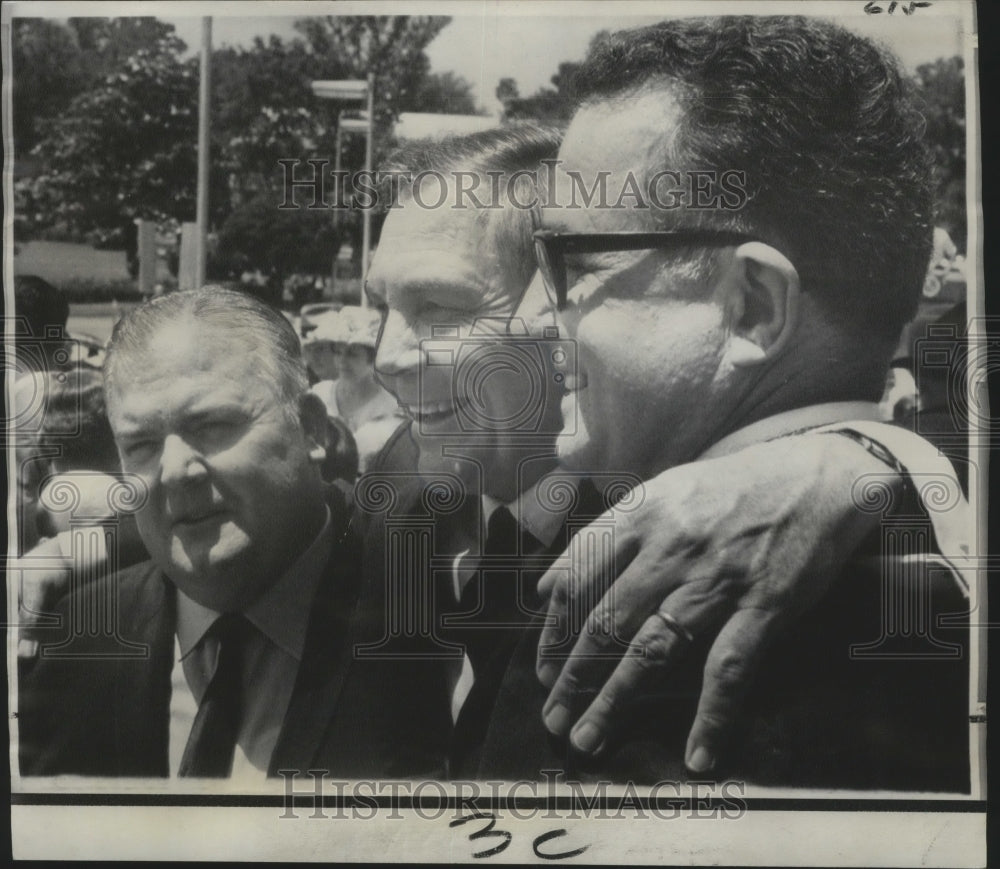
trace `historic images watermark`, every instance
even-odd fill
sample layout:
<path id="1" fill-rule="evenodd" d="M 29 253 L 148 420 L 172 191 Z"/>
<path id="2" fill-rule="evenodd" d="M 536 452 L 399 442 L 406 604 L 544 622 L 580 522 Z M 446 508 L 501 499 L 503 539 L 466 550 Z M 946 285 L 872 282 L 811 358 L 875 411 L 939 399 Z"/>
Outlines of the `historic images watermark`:
<path id="1" fill-rule="evenodd" d="M 512 819 L 574 820 L 586 818 L 605 820 L 626 817 L 666 820 L 686 818 L 718 820 L 739 820 L 747 813 L 745 781 L 662 780 L 649 784 L 604 781 L 588 782 L 567 778 L 563 770 L 542 769 L 538 780 L 447 780 L 349 780 L 332 778 L 327 770 L 277 770 L 284 783 L 282 819 L 371 819 L 383 808 L 388 809 L 387 820 L 403 820 L 402 808 L 411 808 L 420 820 L 436 820 L 450 815 L 456 820 L 481 811 L 480 804 L 503 805 Z"/>
<path id="2" fill-rule="evenodd" d="M 648 177 L 632 173 L 612 179 L 609 171 L 600 171 L 589 177 L 573 169 L 564 173 L 569 183 L 554 183 L 562 161 L 556 159 L 542 160 L 538 168 L 512 172 L 496 171 L 366 171 L 328 170 L 329 159 L 279 159 L 282 170 L 283 198 L 279 209 L 328 209 L 363 210 L 412 207 L 427 209 L 453 208 L 498 209 L 512 206 L 517 209 L 556 208 L 578 209 L 595 207 L 615 209 L 702 210 L 740 211 L 748 202 L 746 171 L 702 169 L 659 170 Z"/>

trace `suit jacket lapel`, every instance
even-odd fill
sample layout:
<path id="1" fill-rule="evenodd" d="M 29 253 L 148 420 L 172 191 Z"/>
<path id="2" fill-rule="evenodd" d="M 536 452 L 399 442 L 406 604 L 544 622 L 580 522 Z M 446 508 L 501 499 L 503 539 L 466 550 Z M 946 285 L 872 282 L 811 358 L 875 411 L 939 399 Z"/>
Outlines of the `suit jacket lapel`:
<path id="1" fill-rule="evenodd" d="M 345 529 L 334 542 L 331 558 L 319 587 L 310 617 L 302 660 L 282 729 L 270 762 L 268 774 L 274 776 L 282 769 L 306 770 L 310 767 L 320 748 L 341 692 L 351 660 L 349 627 L 356 604 L 361 579 L 359 548 L 356 538 Z M 333 528 L 346 529 L 346 523 L 335 514 L 332 522 Z"/>
<path id="2" fill-rule="evenodd" d="M 176 602 L 173 586 L 155 567 L 151 567 L 139 577 L 119 577 L 117 592 L 120 637 L 131 643 L 147 645 L 146 657 L 116 657 L 113 709 L 111 725 L 114 731 L 115 763 L 118 775 L 169 775 L 169 740 L 171 680 L 176 620 Z"/>

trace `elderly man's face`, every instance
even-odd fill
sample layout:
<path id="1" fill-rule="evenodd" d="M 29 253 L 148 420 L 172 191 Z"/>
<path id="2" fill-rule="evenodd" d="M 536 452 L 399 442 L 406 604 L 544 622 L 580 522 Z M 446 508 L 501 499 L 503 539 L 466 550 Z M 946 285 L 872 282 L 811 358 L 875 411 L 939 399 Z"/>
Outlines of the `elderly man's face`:
<path id="1" fill-rule="evenodd" d="M 567 255 L 568 307 L 559 317 L 568 337 L 575 340 L 580 376 L 566 379 L 569 391 L 563 401 L 564 417 L 575 419 L 575 430 L 558 437 L 560 463 L 577 470 L 626 471 L 648 476 L 674 464 L 694 458 L 708 444 L 713 420 L 718 423 L 720 410 L 712 403 L 725 339 L 724 309 L 704 277 L 661 250 Z M 631 169 L 641 184 L 658 151 L 676 125 L 677 110 L 660 92 L 586 107 L 575 116 L 560 150 L 557 203 L 572 202 L 570 172 L 579 172 L 588 188 L 605 172 L 608 176 L 609 201 L 613 205 Z M 653 230 L 659 228 L 648 210 L 634 208 L 635 199 L 626 197 L 623 208 L 600 207 L 596 200 L 588 208 L 543 208 L 544 228 L 570 233 Z M 527 295 L 534 298 L 545 291 L 537 275 Z"/>
<path id="2" fill-rule="evenodd" d="M 276 580 L 318 532 L 323 513 L 315 445 L 297 419 L 282 405 L 274 385 L 247 368 L 246 346 L 236 337 L 184 322 L 163 326 L 127 369 L 129 380 L 111 389 L 108 412 L 125 471 L 138 474 L 149 488 L 149 501 L 137 514 L 138 528 L 152 558 L 186 595 L 218 611 L 239 611 L 248 605 Z"/>
<path id="3" fill-rule="evenodd" d="M 552 433 L 558 430 L 559 406 L 551 375 L 541 388 L 526 375 L 517 352 L 504 353 L 506 324 L 524 291 L 524 270 L 510 266 L 518 251 L 504 251 L 498 229 L 503 217 L 496 211 L 451 208 L 423 209 L 411 203 L 388 215 L 366 285 L 371 298 L 388 308 L 374 364 L 379 378 L 414 418 L 413 433 L 421 451 L 420 466 L 423 471 L 468 469 L 470 462 L 456 463 L 442 454 L 445 446 L 463 445 L 481 469 L 483 491 L 502 499 L 512 499 L 518 492 L 518 463 L 524 459 L 525 427 Z M 548 451 L 537 443 L 545 438 L 535 438 L 535 453 Z M 525 248 L 520 254 L 533 261 L 532 253 Z M 427 345 L 432 338 L 441 353 Z"/>

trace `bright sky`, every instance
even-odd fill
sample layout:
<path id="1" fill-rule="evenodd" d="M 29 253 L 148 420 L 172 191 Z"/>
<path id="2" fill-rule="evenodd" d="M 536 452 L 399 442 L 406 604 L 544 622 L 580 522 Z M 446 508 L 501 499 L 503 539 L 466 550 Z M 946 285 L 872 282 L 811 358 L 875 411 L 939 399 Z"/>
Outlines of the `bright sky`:
<path id="1" fill-rule="evenodd" d="M 655 22 L 672 14 L 754 11 L 766 7 L 763 3 L 700 2 L 696 8 L 689 3 L 660 2 L 652 6 L 648 3 L 615 3 L 616 15 L 594 15 L 595 10 L 606 11 L 609 4 L 508 2 L 446 4 L 436 3 L 432 11 L 451 13 L 453 20 L 427 49 L 434 72 L 454 71 L 473 83 L 478 102 L 492 112 L 500 108 L 493 94 L 501 77 L 513 77 L 524 96 L 547 84 L 561 61 L 582 60 L 591 37 L 601 29 L 613 30 Z M 936 3 L 932 9 L 917 9 L 913 15 L 865 15 L 862 2 L 801 2 L 783 3 L 770 0 L 766 8 L 782 12 L 799 12 L 808 6 L 887 43 L 909 70 L 934 59 L 963 53 L 962 4 Z M 274 5 L 283 14 L 267 17 L 233 16 L 233 6 L 213 7 L 213 44 L 250 46 L 254 36 L 273 34 L 286 38 L 294 36 L 293 20 L 279 4 Z M 191 50 L 196 50 L 201 38 L 199 18 L 159 15 L 172 23 Z M 385 13 L 404 11 L 381 6 Z M 304 15 L 317 9 L 298 7 Z M 347 12 L 346 5 L 337 4 L 337 10 Z M 405 8 L 406 12 L 420 12 L 421 8 Z M 659 14 L 647 14 L 654 8 Z"/>

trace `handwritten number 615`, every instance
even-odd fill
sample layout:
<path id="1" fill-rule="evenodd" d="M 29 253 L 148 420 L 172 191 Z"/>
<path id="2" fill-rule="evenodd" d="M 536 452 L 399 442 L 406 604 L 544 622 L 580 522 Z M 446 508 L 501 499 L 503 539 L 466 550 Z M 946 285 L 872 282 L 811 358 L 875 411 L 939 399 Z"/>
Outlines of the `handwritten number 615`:
<path id="1" fill-rule="evenodd" d="M 881 2 L 876 2 L 876 0 L 871 0 L 864 5 L 864 11 L 868 14 L 878 14 L 885 12 L 892 15 L 898 7 L 906 16 L 912 14 L 916 9 L 929 7 L 933 4 L 928 0 L 909 0 L 909 2 L 898 2 L 898 0 L 892 0 L 887 5 Z"/>

